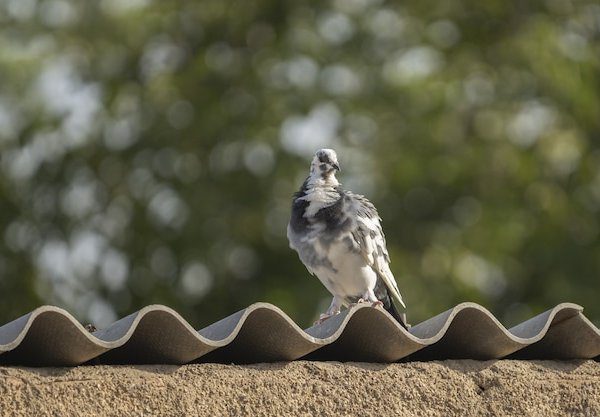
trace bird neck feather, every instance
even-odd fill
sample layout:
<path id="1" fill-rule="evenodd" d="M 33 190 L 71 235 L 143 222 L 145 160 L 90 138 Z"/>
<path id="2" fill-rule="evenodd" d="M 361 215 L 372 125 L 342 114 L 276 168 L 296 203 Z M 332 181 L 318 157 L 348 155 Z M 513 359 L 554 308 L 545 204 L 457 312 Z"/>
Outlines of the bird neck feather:
<path id="1" fill-rule="evenodd" d="M 301 198 L 309 203 L 305 211 L 304 217 L 312 217 L 320 210 L 333 204 L 340 198 L 340 194 L 338 188 L 340 184 L 333 174 L 326 177 L 321 177 L 321 175 L 312 175 L 307 178 L 305 185 L 304 194 Z"/>
<path id="2" fill-rule="evenodd" d="M 306 182 L 307 189 L 316 188 L 330 188 L 334 189 L 340 185 L 338 181 L 333 172 L 323 176 L 322 173 L 316 172 L 311 170 L 311 172 Z"/>

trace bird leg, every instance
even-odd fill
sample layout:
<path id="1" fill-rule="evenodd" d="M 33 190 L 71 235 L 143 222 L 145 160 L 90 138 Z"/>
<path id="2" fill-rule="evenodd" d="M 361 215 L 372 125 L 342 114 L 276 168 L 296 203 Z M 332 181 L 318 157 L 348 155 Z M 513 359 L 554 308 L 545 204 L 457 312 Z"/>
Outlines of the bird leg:
<path id="1" fill-rule="evenodd" d="M 315 325 L 321 324 L 326 320 L 335 315 L 339 313 L 343 302 L 341 298 L 337 296 L 334 296 L 330 305 L 326 313 L 321 314 L 319 318 L 314 324 Z"/>

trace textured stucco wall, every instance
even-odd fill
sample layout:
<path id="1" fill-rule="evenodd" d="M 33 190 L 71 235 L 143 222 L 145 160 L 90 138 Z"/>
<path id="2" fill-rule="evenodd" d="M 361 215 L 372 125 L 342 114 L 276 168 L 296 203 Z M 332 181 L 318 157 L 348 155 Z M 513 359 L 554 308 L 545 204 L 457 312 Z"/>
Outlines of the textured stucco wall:
<path id="1" fill-rule="evenodd" d="M 92 366 L 72 368 L 20 368 L 0 367 L 0 416 L 17 415 L 101 415 L 130 416 L 153 415 L 327 415 L 334 416 L 347 415 L 376 416 L 399 415 L 447 416 L 504 415 L 560 416 L 567 415 L 600 416 L 600 363 L 592 361 L 493 361 L 481 362 L 469 360 L 385 365 L 381 364 L 318 362 L 297 362 L 240 366 L 208 364 L 177 366 Z"/>

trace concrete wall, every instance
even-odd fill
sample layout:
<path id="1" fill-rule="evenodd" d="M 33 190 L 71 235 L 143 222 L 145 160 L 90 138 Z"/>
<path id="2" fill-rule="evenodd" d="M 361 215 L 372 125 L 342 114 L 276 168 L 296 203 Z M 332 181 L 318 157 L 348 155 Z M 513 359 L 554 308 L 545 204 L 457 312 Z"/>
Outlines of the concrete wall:
<path id="1" fill-rule="evenodd" d="M 70 368 L 22 368 L 0 367 L 0 415 L 61 415 L 101 415 L 130 416 L 153 415 L 320 415 L 337 416 L 346 415 L 369 416 L 406 415 L 439 416 L 502 415 L 561 416 L 567 415 L 600 416 L 600 363 L 592 361 L 469 361 L 419 362 L 385 365 L 360 363 L 298 362 L 241 366 L 208 364 L 177 366 L 93 366 Z"/>

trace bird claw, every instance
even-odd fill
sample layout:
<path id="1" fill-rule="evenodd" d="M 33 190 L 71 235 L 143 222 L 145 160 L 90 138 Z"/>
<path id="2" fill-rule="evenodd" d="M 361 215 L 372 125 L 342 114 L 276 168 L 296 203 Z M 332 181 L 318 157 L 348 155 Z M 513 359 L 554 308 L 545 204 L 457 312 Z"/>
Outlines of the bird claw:
<path id="1" fill-rule="evenodd" d="M 320 325 L 328 319 L 335 315 L 339 313 L 339 311 L 337 311 L 330 314 L 331 313 L 322 313 L 317 321 L 315 321 L 313 325 L 316 326 L 316 325 Z M 357 305 L 358 305 L 369 302 L 371 301 L 361 298 L 355 303 L 353 303 L 348 306 L 348 308 L 351 308 Z M 379 301 L 371 302 L 371 306 L 376 308 L 377 307 L 383 307 L 383 302 L 378 300 Z"/>
<path id="2" fill-rule="evenodd" d="M 354 305 L 356 305 L 364 303 L 371 302 L 372 307 L 376 307 L 383 306 L 383 302 L 379 300 L 372 302 L 365 298 L 360 298 Z"/>
<path id="3" fill-rule="evenodd" d="M 314 325 L 319 325 L 323 323 L 325 321 L 331 317 L 333 316 L 329 314 L 321 314 L 318 320 L 314 322 Z"/>
<path id="4" fill-rule="evenodd" d="M 348 306 L 350 308 L 364 303 L 371 302 L 366 299 L 361 298 L 355 303 L 353 303 Z M 383 306 L 383 302 L 378 300 L 379 301 L 372 302 L 371 303 L 372 307 L 381 307 Z"/>

